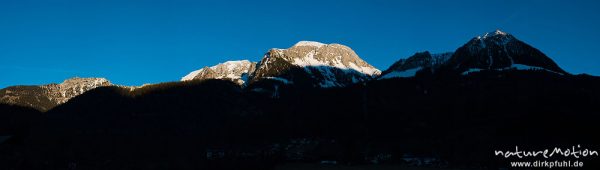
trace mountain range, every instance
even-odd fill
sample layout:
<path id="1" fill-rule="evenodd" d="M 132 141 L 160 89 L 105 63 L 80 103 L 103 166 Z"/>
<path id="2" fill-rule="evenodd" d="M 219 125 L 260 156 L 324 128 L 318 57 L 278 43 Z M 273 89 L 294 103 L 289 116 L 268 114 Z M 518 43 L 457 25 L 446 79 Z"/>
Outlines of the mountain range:
<path id="1" fill-rule="evenodd" d="M 438 54 L 431 54 L 427 51 L 419 52 L 405 59 L 400 59 L 383 72 L 364 61 L 349 47 L 339 44 L 327 44 L 311 41 L 301 41 L 287 49 L 279 49 L 275 48 L 268 50 L 260 61 L 252 62 L 248 60 L 228 61 L 210 67 L 205 66 L 182 77 L 181 81 L 216 79 L 229 80 L 241 86 L 245 86 L 260 81 L 276 81 L 275 84 L 279 84 L 327 88 L 348 86 L 354 84 L 380 79 L 414 77 L 416 73 L 425 70 L 433 72 L 443 67 L 466 74 L 482 71 L 523 70 L 541 70 L 563 75 L 568 73 L 562 69 L 551 59 L 535 48 L 517 39 L 510 34 L 497 30 L 473 38 L 454 52 L 449 52 Z M 37 86 L 13 86 L 0 90 L 0 102 L 5 103 L 31 107 L 44 111 L 63 103 L 75 96 L 97 87 L 114 85 L 104 78 L 74 78 L 66 80 L 60 84 L 52 84 Z M 136 87 L 119 86 L 132 89 Z"/>
<path id="2" fill-rule="evenodd" d="M 507 33 L 495 31 L 473 38 L 453 52 L 434 54 L 424 51 L 392 63 L 390 67 L 381 71 L 360 58 L 353 50 L 344 45 L 302 41 L 286 49 L 269 49 L 260 61 L 226 61 L 213 66 L 200 66 L 177 82 L 169 82 L 132 87 L 116 85 L 103 78 L 75 78 L 66 80 L 62 83 L 37 86 L 13 86 L 0 90 L 0 169 L 272 169 L 285 164 L 323 164 L 327 167 L 336 167 L 331 164 L 360 166 L 386 164 L 382 167 L 440 169 L 511 169 L 508 158 L 494 156 L 493 150 L 513 150 L 516 145 L 520 148 L 545 148 L 580 146 L 599 151 L 596 122 L 600 120 L 600 77 L 569 74 L 538 50 Z M 576 160 L 585 162 L 585 168 L 598 169 L 597 157 L 583 157 Z"/>

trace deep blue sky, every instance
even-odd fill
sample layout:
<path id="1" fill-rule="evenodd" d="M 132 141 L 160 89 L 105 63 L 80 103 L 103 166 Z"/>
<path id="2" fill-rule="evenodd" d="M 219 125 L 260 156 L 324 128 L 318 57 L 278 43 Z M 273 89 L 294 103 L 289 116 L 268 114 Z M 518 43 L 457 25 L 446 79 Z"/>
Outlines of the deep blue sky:
<path id="1" fill-rule="evenodd" d="M 497 29 L 510 33 L 539 49 L 552 58 L 563 68 L 572 73 L 588 73 L 600 76 L 600 1 L 554 1 L 546 0 L 484 1 L 480 0 L 468 1 L 376 1 L 372 0 L 356 1 L 347 0 L 331 1 L 320 0 L 284 1 L 227 1 L 223 0 L 207 1 L 183 1 L 175 0 L 155 1 L 99 0 L 95 1 L 81 0 L 0 0 L 0 88 L 20 84 L 42 84 L 58 82 L 70 77 L 105 77 L 117 84 L 134 85 L 178 80 L 187 73 L 207 65 L 212 65 L 228 60 L 249 59 L 257 62 L 269 48 L 286 48 L 301 40 L 312 40 L 327 43 L 340 43 L 352 47 L 363 59 L 382 70 L 401 58 L 405 58 L 418 51 L 444 52 L 453 51 L 473 37 Z"/>

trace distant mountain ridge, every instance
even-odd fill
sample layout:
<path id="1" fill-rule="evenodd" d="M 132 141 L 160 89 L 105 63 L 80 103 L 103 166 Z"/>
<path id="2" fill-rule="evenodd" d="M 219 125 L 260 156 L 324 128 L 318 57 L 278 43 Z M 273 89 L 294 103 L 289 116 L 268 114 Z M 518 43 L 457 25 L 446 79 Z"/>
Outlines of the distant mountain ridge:
<path id="1" fill-rule="evenodd" d="M 427 71 L 431 73 L 439 72 L 441 67 L 445 71 L 452 70 L 464 75 L 487 70 L 499 71 L 516 70 L 528 70 L 545 71 L 562 75 L 569 75 L 551 59 L 535 48 L 517 39 L 510 34 L 497 30 L 473 38 L 453 52 L 433 54 L 427 51 L 417 53 L 405 59 L 401 59 L 391 65 L 388 69 L 381 71 L 360 58 L 350 47 L 339 44 L 328 44 L 312 41 L 301 41 L 286 49 L 273 48 L 267 51 L 259 62 L 252 62 L 248 60 L 228 61 L 209 67 L 205 66 L 184 76 L 181 81 L 218 79 L 231 81 L 243 87 L 260 82 L 271 82 L 253 88 L 257 91 L 266 91 L 276 95 L 279 84 L 286 85 L 323 88 L 343 87 L 375 80 L 414 77 L 421 71 Z M 36 108 L 43 111 L 50 109 L 55 106 L 66 102 L 70 99 L 94 88 L 104 86 L 117 86 L 133 90 L 139 87 L 114 85 L 104 78 L 74 78 L 66 80 L 60 84 L 51 84 L 39 86 L 13 86 L 0 90 L 0 103 L 5 103 Z"/>
<path id="2" fill-rule="evenodd" d="M 537 70 L 546 71 L 563 75 L 568 73 L 559 67 L 554 61 L 538 50 L 531 46 L 517 39 L 513 35 L 497 30 L 473 38 L 454 52 L 449 52 L 438 54 L 430 54 L 428 51 L 417 53 L 406 59 L 399 60 L 382 73 L 379 79 L 413 77 L 419 71 L 430 68 L 433 72 L 441 67 L 445 67 L 460 72 L 464 75 L 466 74 L 488 70 L 498 71 L 513 70 Z"/>
<path id="3" fill-rule="evenodd" d="M 333 87 L 341 87 L 371 80 L 376 77 L 380 79 L 414 77 L 419 70 L 428 69 L 433 72 L 444 66 L 466 74 L 487 70 L 501 71 L 506 70 L 538 70 L 547 71 L 559 74 L 568 74 L 546 55 L 529 45 L 517 39 L 510 34 L 497 30 L 473 38 L 455 51 L 436 54 L 432 54 L 428 51 L 416 53 L 412 56 L 405 59 L 400 59 L 383 72 L 364 61 L 349 47 L 338 44 L 327 44 L 311 41 L 301 41 L 287 49 L 280 49 L 274 48 L 268 51 L 261 60 L 251 68 L 246 65 L 239 68 L 249 75 L 248 83 L 255 82 L 264 79 L 276 80 L 288 85 L 298 81 L 313 82 L 313 86 L 326 88 Z M 210 75 L 208 76 L 200 76 L 194 79 L 223 79 L 227 76 L 210 76 L 214 75 L 222 75 L 226 73 L 204 72 L 200 75 Z M 241 71 L 235 76 L 243 77 Z M 239 85 L 242 81 L 234 80 Z"/>
<path id="4" fill-rule="evenodd" d="M 50 84 L 38 86 L 12 86 L 0 90 L 0 103 L 5 103 L 36 108 L 43 111 L 48 110 L 55 106 L 66 102 L 70 99 L 97 87 L 108 86 L 112 86 L 113 84 L 105 78 L 84 78 L 75 77 L 66 80 L 59 84 Z"/>
<path id="5" fill-rule="evenodd" d="M 453 52 L 449 52 L 436 54 L 431 54 L 427 51 L 421 52 L 416 53 L 412 56 L 406 59 L 401 59 L 393 64 L 386 70 L 382 73 L 379 79 L 385 79 L 401 77 L 411 77 L 415 76 L 416 72 L 425 69 L 436 69 L 446 63 L 449 58 L 453 55 Z"/>

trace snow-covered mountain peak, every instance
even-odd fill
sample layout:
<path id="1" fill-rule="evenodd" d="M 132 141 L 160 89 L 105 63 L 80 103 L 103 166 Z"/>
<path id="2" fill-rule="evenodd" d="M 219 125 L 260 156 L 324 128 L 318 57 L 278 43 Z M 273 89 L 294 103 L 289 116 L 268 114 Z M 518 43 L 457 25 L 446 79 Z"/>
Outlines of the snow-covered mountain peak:
<path id="1" fill-rule="evenodd" d="M 467 42 L 466 44 L 456 50 L 455 55 L 449 60 L 449 64 L 462 71 L 471 70 L 504 70 L 518 66 L 517 64 L 525 65 L 530 67 L 541 68 L 562 74 L 566 73 L 555 62 L 540 51 L 529 45 L 519 40 L 510 34 L 499 30 L 487 33 L 485 35 L 476 37 Z M 523 67 L 515 67 L 519 69 Z"/>
<path id="2" fill-rule="evenodd" d="M 507 35 L 507 33 L 500 31 L 502 30 L 497 29 L 494 33 L 496 35 Z"/>
<path id="3" fill-rule="evenodd" d="M 312 41 L 300 41 L 294 45 L 292 46 L 310 46 L 319 48 L 326 45 L 326 44 L 320 42 Z"/>
<path id="4" fill-rule="evenodd" d="M 349 47 L 339 44 L 327 44 L 311 41 L 301 41 L 287 49 L 270 49 L 259 63 L 255 72 L 251 74 L 251 79 L 256 80 L 272 77 L 277 77 L 297 68 L 303 69 L 309 76 L 317 80 L 319 86 L 324 87 L 330 87 L 341 86 L 366 80 L 378 75 L 381 73 L 378 69 L 372 66 L 363 60 Z"/>
<path id="5" fill-rule="evenodd" d="M 230 65 L 241 65 L 251 63 L 249 60 L 235 60 L 233 61 L 227 61 L 223 63 L 219 63 L 219 64 Z"/>
<path id="6" fill-rule="evenodd" d="M 237 61 L 229 61 L 210 67 L 212 69 L 219 71 L 221 71 L 217 69 L 220 69 L 219 66 L 224 66 L 222 71 L 230 72 L 236 72 L 236 70 L 240 69 L 244 69 L 253 63 L 248 60 L 239 60 Z"/>
<path id="7" fill-rule="evenodd" d="M 312 41 L 301 41 L 286 49 L 271 48 L 264 56 L 258 64 L 245 60 L 224 62 L 210 67 L 206 67 L 192 72 L 182 78 L 181 81 L 185 81 L 197 79 L 226 79 L 231 80 L 239 84 L 244 84 L 249 80 L 252 82 L 263 79 L 280 80 L 285 80 L 286 84 L 290 84 L 297 79 L 307 82 L 314 82 L 322 87 L 337 87 L 368 80 L 380 74 L 382 72 L 364 61 L 349 47 L 339 44 L 328 44 Z M 301 79 L 296 74 L 303 74 Z M 287 81 L 288 77 L 294 77 Z M 314 79 L 314 81 L 308 79 Z"/>
<path id="8" fill-rule="evenodd" d="M 255 63 L 251 62 L 248 60 L 238 60 L 236 61 L 229 61 L 225 62 L 209 67 L 206 66 L 201 69 L 192 72 L 183 77 L 180 81 L 187 81 L 197 79 L 226 79 L 234 81 L 235 83 L 242 84 L 247 80 L 247 74 L 253 70 Z"/>
<path id="9" fill-rule="evenodd" d="M 354 70 L 367 75 L 372 76 L 380 74 L 380 71 L 363 60 L 349 47 L 339 44 L 324 44 L 319 42 L 309 41 L 300 41 L 290 48 L 277 51 L 277 53 L 286 55 L 291 63 L 292 64 L 302 67 L 318 67 L 322 66 L 338 68 L 344 70 Z M 315 48 L 302 48 L 307 47 L 317 47 Z"/>
<path id="10" fill-rule="evenodd" d="M 503 32 L 499 30 L 495 30 L 497 31 L 489 32 L 485 33 L 484 35 L 478 36 L 474 38 L 470 41 L 473 46 L 471 46 L 473 51 L 474 50 L 480 50 L 485 48 L 491 45 L 491 44 L 496 45 L 504 46 L 510 42 L 511 42 L 517 39 L 516 38 L 510 34 Z"/>
<path id="11" fill-rule="evenodd" d="M 476 39 L 487 39 L 493 37 L 502 37 L 509 36 L 511 35 L 507 33 L 500 30 L 496 30 L 492 32 L 488 32 L 483 35 L 477 36 Z"/>

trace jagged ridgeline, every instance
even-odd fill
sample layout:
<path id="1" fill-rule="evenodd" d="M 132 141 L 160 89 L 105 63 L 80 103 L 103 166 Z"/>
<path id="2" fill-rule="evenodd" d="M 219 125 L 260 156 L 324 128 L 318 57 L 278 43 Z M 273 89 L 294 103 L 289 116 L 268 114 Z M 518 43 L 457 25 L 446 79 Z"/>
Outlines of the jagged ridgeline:
<path id="1" fill-rule="evenodd" d="M 363 60 L 348 46 L 304 41 L 285 49 L 270 49 L 258 63 L 246 60 L 225 62 L 211 67 L 200 66 L 179 81 L 134 87 L 113 85 L 105 79 L 87 78 L 70 79 L 60 84 L 37 86 L 14 86 L 0 90 L 2 104 L 0 108 L 0 169 L 42 169 L 48 167 L 59 169 L 144 169 L 271 169 L 276 166 L 288 163 L 331 163 L 359 165 L 370 164 L 384 164 L 404 167 L 419 166 L 466 169 L 491 169 L 506 168 L 507 164 L 493 155 L 493 149 L 511 150 L 515 145 L 548 148 L 577 145 L 595 147 L 600 141 L 595 135 L 600 103 L 600 77 L 568 74 L 544 54 L 507 33 L 496 31 L 473 38 L 454 52 L 442 53 L 419 52 L 405 59 L 399 60 L 382 72 Z M 585 159 L 588 168 L 598 168 L 594 161 Z"/>
<path id="2" fill-rule="evenodd" d="M 408 58 L 399 60 L 382 72 L 362 59 L 349 47 L 338 44 L 326 44 L 310 41 L 302 41 L 286 49 L 279 49 L 275 48 L 268 50 L 259 62 L 254 62 L 246 60 L 224 62 L 211 67 L 205 66 L 184 76 L 180 81 L 218 79 L 231 81 L 243 87 L 247 87 L 257 92 L 261 92 L 276 97 L 280 86 L 312 87 L 319 88 L 332 88 L 343 87 L 375 80 L 375 79 L 406 78 L 415 77 L 417 73 L 447 75 L 451 76 L 455 73 L 467 74 L 491 71 L 511 71 L 515 70 L 538 71 L 544 71 L 562 75 L 568 74 L 548 57 L 538 50 L 517 39 L 512 35 L 498 30 L 475 37 L 454 52 L 434 54 L 427 52 L 419 52 Z M 46 111 L 67 101 L 71 98 L 97 87 L 113 85 L 105 78 L 72 78 L 60 84 L 53 84 L 38 86 L 13 86 L 0 90 L 0 102 L 22 106 L 32 107 L 42 111 Z M 114 85 L 132 90 L 139 87 Z"/>

